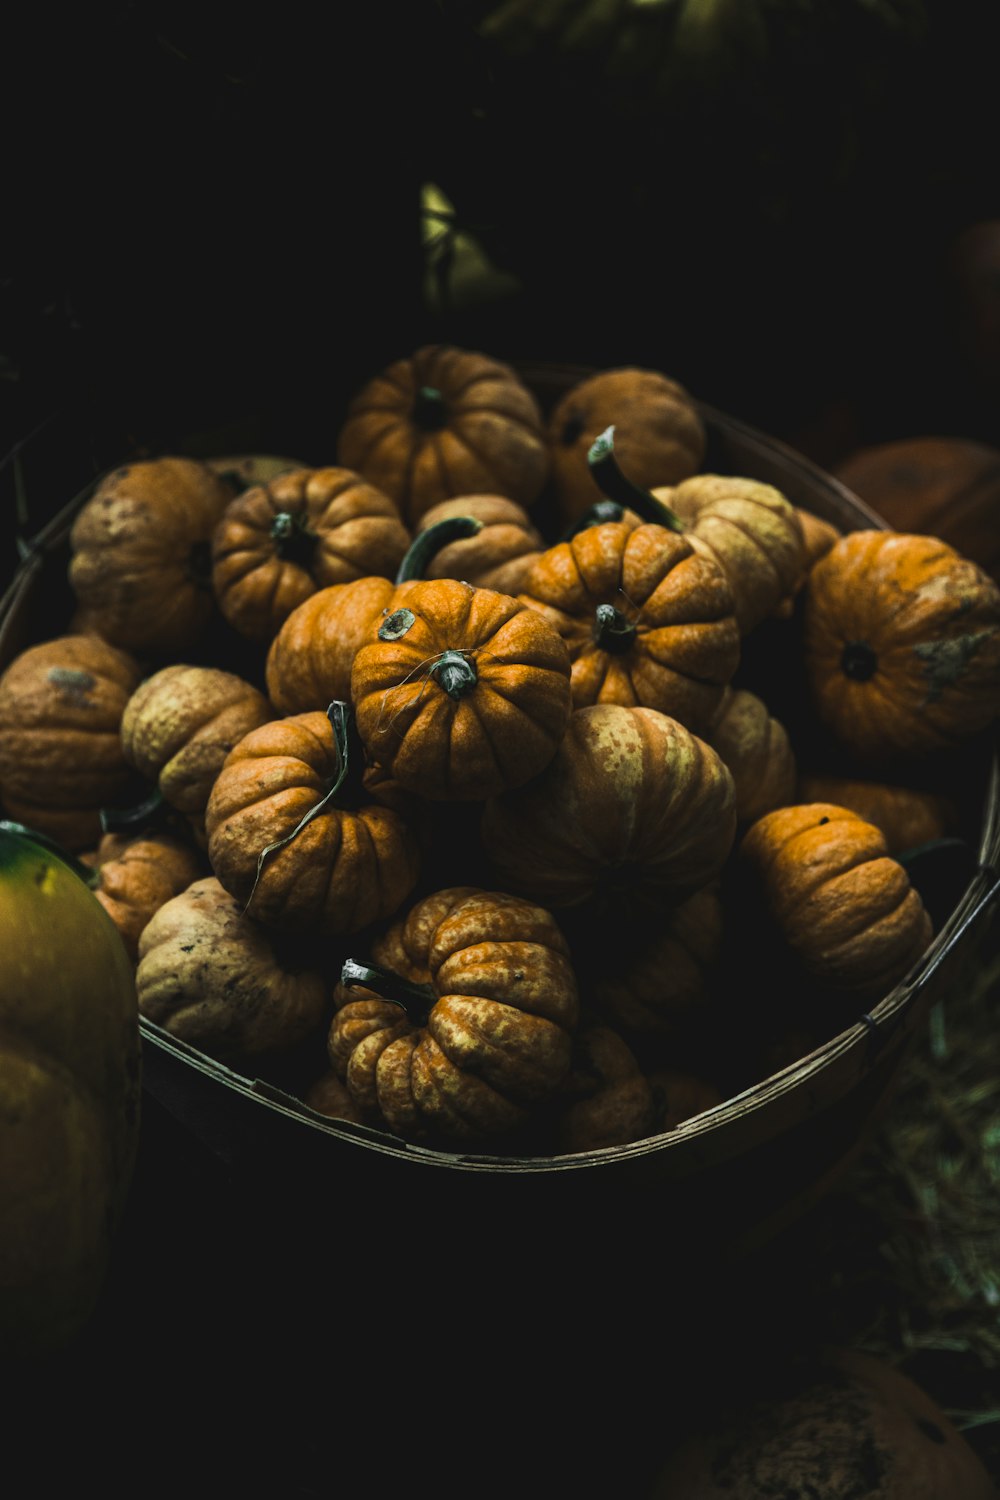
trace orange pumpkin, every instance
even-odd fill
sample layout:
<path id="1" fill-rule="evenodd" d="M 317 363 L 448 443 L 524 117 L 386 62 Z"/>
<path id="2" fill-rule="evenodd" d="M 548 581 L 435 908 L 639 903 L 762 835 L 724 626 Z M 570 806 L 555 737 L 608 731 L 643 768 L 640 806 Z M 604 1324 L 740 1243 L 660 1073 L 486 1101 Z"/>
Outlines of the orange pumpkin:
<path id="1" fill-rule="evenodd" d="M 133 962 L 137 962 L 139 938 L 146 925 L 160 907 L 205 875 L 204 860 L 197 850 L 168 834 L 157 833 L 131 839 L 109 834 L 102 839 L 95 853 L 95 875 L 91 883 L 95 896 L 111 917 Z"/>
<path id="2" fill-rule="evenodd" d="M 396 501 L 407 524 L 413 528 L 423 513 L 444 499 L 475 493 L 502 494 L 528 507 L 538 498 L 548 476 L 549 458 L 538 401 L 511 366 L 486 355 L 448 345 L 426 345 L 374 377 L 354 396 L 336 442 L 338 463 L 355 470 Z"/>
<path id="3" fill-rule="evenodd" d="M 505 497 L 496 495 L 468 495 L 440 502 L 425 513 L 417 523 L 417 533 L 422 532 L 441 521 L 455 516 L 472 516 L 482 523 L 480 531 L 466 538 L 458 538 L 442 546 L 429 561 L 423 572 L 425 578 L 453 578 L 515 596 L 521 592 L 534 560 L 544 549 L 546 544 L 524 507 Z"/>

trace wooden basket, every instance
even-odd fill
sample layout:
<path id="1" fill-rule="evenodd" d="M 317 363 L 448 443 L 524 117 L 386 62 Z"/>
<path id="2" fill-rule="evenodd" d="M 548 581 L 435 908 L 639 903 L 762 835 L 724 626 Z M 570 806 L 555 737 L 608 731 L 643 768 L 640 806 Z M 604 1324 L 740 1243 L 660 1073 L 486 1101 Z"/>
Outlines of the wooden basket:
<path id="1" fill-rule="evenodd" d="M 963 966 L 978 944 L 997 895 L 1000 858 L 1000 771 L 995 753 L 986 745 L 975 800 L 979 818 L 975 867 L 918 964 L 864 1016 L 810 1054 L 668 1132 L 619 1147 L 561 1156 L 525 1158 L 428 1150 L 369 1128 L 323 1117 L 280 1089 L 225 1066 L 142 1019 L 145 1094 L 235 1181 L 302 1219 L 326 1201 L 316 1185 L 336 1184 L 337 1192 L 431 1205 L 452 1217 L 527 1211 L 562 1227 L 592 1223 L 597 1205 L 637 1244 L 654 1245 L 662 1256 L 664 1223 L 685 1225 L 685 1248 L 699 1255 L 708 1247 L 734 1253 L 763 1242 L 821 1196 L 863 1143 L 888 1099 L 908 1043 L 934 1003 L 962 980 Z M 886 525 L 850 491 L 793 450 L 704 403 L 697 403 L 709 436 L 705 471 L 738 473 L 773 483 L 792 501 L 847 531 Z M 25 547 L 15 577 L 0 601 L 0 671 L 24 647 L 63 630 L 73 606 L 66 580 L 69 528 L 95 477 L 92 470 L 73 500 L 56 511 Z M 548 365 L 520 367 L 545 408 L 588 370 Z M 207 457 L 203 443 L 174 448 Z"/>

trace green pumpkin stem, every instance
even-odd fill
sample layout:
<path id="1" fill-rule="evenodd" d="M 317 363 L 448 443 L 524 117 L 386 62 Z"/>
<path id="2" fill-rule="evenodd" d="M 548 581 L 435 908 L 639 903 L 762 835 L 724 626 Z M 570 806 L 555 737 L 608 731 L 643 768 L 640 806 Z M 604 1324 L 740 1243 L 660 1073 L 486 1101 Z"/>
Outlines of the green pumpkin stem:
<path id="1" fill-rule="evenodd" d="M 362 986 L 376 993 L 380 998 L 400 1007 L 414 1024 L 421 1025 L 425 1023 L 437 998 L 431 984 L 419 984 L 405 979 L 397 973 L 377 965 L 363 964 L 347 958 L 341 970 L 341 983 L 348 988 Z"/>
<path id="2" fill-rule="evenodd" d="M 0 831 L 24 838 L 37 845 L 58 858 L 91 889 L 96 889 L 100 882 L 99 870 L 84 863 L 51 836 L 15 821 L 0 818 Z"/>
<path id="3" fill-rule="evenodd" d="M 614 426 L 611 425 L 595 439 L 588 453 L 588 462 L 592 476 L 605 497 L 638 514 L 644 521 L 660 525 L 678 533 L 683 533 L 686 528 L 680 517 L 648 490 L 636 484 L 626 476 L 620 467 L 614 453 Z"/>
<path id="4" fill-rule="evenodd" d="M 637 632 L 635 624 L 629 621 L 623 613 L 610 604 L 601 604 L 596 607 L 593 631 L 593 639 L 599 648 L 612 654 L 624 654 L 631 648 Z"/>
<path id="5" fill-rule="evenodd" d="M 415 537 L 400 564 L 394 580 L 396 584 L 422 579 L 426 567 L 434 555 L 452 541 L 476 535 L 482 528 L 483 522 L 474 517 L 459 515 L 445 518 L 421 532 Z"/>
<path id="6" fill-rule="evenodd" d="M 314 552 L 319 537 L 308 526 L 303 516 L 286 510 L 276 512 L 269 529 L 269 534 L 276 544 L 276 552 L 283 559 L 306 567 Z"/>
<path id="7" fill-rule="evenodd" d="M 174 818 L 173 811 L 166 802 L 159 788 L 155 788 L 148 796 L 138 803 L 126 808 L 101 808 L 100 813 L 100 825 L 103 833 L 119 834 L 127 836 L 134 836 L 152 829 L 166 827 Z"/>
<path id="8" fill-rule="evenodd" d="M 460 650 L 445 650 L 430 668 L 430 674 L 453 700 L 458 700 L 472 690 L 478 682 L 478 673 L 474 662 Z"/>

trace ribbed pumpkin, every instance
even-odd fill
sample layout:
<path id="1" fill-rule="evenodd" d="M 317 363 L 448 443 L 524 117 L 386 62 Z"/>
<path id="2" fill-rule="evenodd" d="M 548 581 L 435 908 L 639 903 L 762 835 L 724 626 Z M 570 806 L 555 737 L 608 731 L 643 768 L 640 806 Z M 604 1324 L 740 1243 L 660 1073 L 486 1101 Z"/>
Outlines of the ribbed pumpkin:
<path id="1" fill-rule="evenodd" d="M 72 852 L 93 848 L 101 836 L 101 808 L 131 799 L 141 791 L 141 782 L 123 754 L 120 734 L 123 712 L 142 675 L 135 658 L 94 635 L 67 635 L 30 647 L 17 656 L 0 678 L 0 805 L 11 819 L 52 837 Z"/>
<path id="2" fill-rule="evenodd" d="M 346 965 L 329 1039 L 330 1060 L 367 1116 L 376 1116 L 402 1138 L 439 1145 L 463 1145 L 502 1138 L 525 1125 L 567 1077 L 578 1014 L 577 988 L 566 942 L 550 912 L 505 892 L 460 890 L 433 894 L 408 914 L 404 942 L 414 976 L 426 976 L 425 983 L 398 980 L 388 971 L 353 962 Z"/>
<path id="3" fill-rule="evenodd" d="M 96 632 L 109 642 L 141 657 L 174 658 L 196 644 L 216 608 L 211 583 L 211 540 L 217 523 L 234 494 L 233 485 L 200 460 L 168 456 L 125 465 L 103 478 L 77 515 L 71 530 L 69 578 L 79 606 L 73 628 Z"/>
<path id="4" fill-rule="evenodd" d="M 556 402 L 547 423 L 547 437 L 552 457 L 552 482 L 558 508 L 565 521 L 574 521 L 600 500 L 602 492 L 591 474 L 588 452 L 599 434 L 613 424 L 622 463 L 638 485 L 675 484 L 699 471 L 706 449 L 705 425 L 690 395 L 680 383 L 660 371 L 630 366 L 596 372 L 577 383 Z"/>
<path id="5" fill-rule="evenodd" d="M 546 544 L 524 507 L 503 496 L 479 494 L 458 497 L 440 502 L 425 513 L 417 523 L 417 531 L 422 532 L 440 521 L 457 516 L 470 515 L 482 523 L 481 531 L 467 538 L 459 538 L 443 546 L 431 557 L 423 571 L 425 578 L 453 578 L 515 596 L 521 592 L 535 558 L 545 549 Z"/>
<path id="6" fill-rule="evenodd" d="M 932 936 L 931 921 L 903 866 L 889 854 L 882 831 L 846 808 L 830 803 L 810 803 L 775 809 L 750 826 L 739 847 L 738 862 L 758 891 L 779 940 L 794 955 L 804 972 L 824 988 L 867 1002 L 887 994 L 923 953 Z"/>
<path id="7" fill-rule="evenodd" d="M 480 800 L 533 778 L 555 755 L 571 712 L 570 661 L 558 632 L 537 612 L 509 596 L 452 579 L 411 582 L 394 599 L 392 609 L 355 657 L 350 687 L 358 731 L 368 755 L 405 788 L 433 800 Z"/>
<path id="8" fill-rule="evenodd" d="M 597 1021 L 580 1026 L 574 1037 L 570 1070 L 556 1097 L 552 1123 L 545 1137 L 547 1149 L 557 1155 L 594 1151 L 624 1145 L 652 1134 L 656 1124 L 654 1092 L 626 1040 L 612 1027 Z"/>
<path id="9" fill-rule="evenodd" d="M 597 703 L 649 706 L 673 717 L 698 732 L 717 712 L 740 658 L 740 632 L 733 611 L 733 598 L 725 574 L 715 562 L 698 554 L 686 539 L 662 526 L 610 522 L 581 529 L 571 539 L 546 550 L 536 559 L 521 597 L 559 632 L 570 654 L 573 704 L 577 708 Z"/>
<path id="10" fill-rule="evenodd" d="M 400 815 L 369 800 L 360 788 L 361 764 L 349 765 L 346 705 L 338 703 L 326 714 L 318 712 L 289 716 L 254 729 L 231 750 L 213 786 L 205 816 L 209 861 L 222 886 L 265 926 L 326 936 L 349 934 L 393 916 L 413 890 L 420 869 L 416 841 Z"/>
<path id="11" fill-rule="evenodd" d="M 423 513 L 442 500 L 473 493 L 498 493 L 529 507 L 539 496 L 548 476 L 549 459 L 539 402 L 510 365 L 481 353 L 443 344 L 426 345 L 377 374 L 353 397 L 337 440 L 337 462 L 360 473 L 397 502 L 407 524 L 413 527 Z"/>
<path id="12" fill-rule="evenodd" d="M 895 855 L 941 838 L 954 831 L 959 817 L 954 803 L 939 792 L 916 788 L 803 770 L 797 778 L 795 802 L 833 802 L 850 810 L 879 828 L 885 837 L 889 852 Z"/>
<path id="13" fill-rule="evenodd" d="M 686 899 L 717 876 L 729 854 L 737 828 L 733 778 L 715 751 L 677 721 L 650 708 L 596 705 L 574 711 L 557 753 L 544 771 L 525 785 L 488 800 L 482 822 L 483 846 L 501 885 L 555 910 L 578 909 L 585 916 L 634 917 L 641 911 L 661 917 L 664 909 Z"/>
<path id="14" fill-rule="evenodd" d="M 169 834 L 152 833 L 132 838 L 110 833 L 102 839 L 94 855 L 95 873 L 90 883 L 96 897 L 113 921 L 133 962 L 137 961 L 139 936 L 151 918 L 159 908 L 206 874 L 205 862 L 199 851 Z"/>
<path id="15" fill-rule="evenodd" d="M 230 751 L 249 731 L 277 717 L 271 704 L 257 688 L 234 673 L 213 667 L 178 664 L 165 667 L 144 680 L 130 697 L 122 714 L 121 735 L 123 752 L 128 762 L 158 789 L 167 804 L 190 817 L 198 830 L 203 832 L 203 817 L 213 783 Z"/>
<path id="16" fill-rule="evenodd" d="M 897 758 L 910 758 L 957 746 L 990 727 L 1000 713 L 1000 588 L 988 575 L 938 538 L 884 531 L 856 531 L 845 536 L 813 567 L 804 593 L 803 646 L 807 677 L 819 716 L 841 745 L 860 761 L 871 765 Z"/>
<path id="17" fill-rule="evenodd" d="M 212 536 L 212 584 L 222 614 L 236 630 L 249 638 L 269 642 L 294 609 L 318 589 L 370 576 L 393 577 L 411 541 L 395 502 L 351 470 L 337 467 L 302 468 L 249 488 L 229 502 Z"/>
<path id="18" fill-rule="evenodd" d="M 731 688 L 726 694 L 714 719 L 704 732 L 704 738 L 715 749 L 732 773 L 736 791 L 737 819 L 742 824 L 749 824 L 768 811 L 794 800 L 796 781 L 795 755 L 786 729 L 769 711 L 762 699 L 748 690 Z"/>

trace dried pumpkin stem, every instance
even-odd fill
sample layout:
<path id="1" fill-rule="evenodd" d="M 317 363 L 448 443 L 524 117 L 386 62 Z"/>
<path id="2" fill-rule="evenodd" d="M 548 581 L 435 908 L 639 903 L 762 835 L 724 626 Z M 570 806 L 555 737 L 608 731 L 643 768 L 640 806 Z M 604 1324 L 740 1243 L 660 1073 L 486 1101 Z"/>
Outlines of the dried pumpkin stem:
<path id="1" fill-rule="evenodd" d="M 474 662 L 459 650 L 447 650 L 441 654 L 429 669 L 431 674 L 450 698 L 458 700 L 472 690 L 478 682 L 478 675 Z"/>
<path id="2" fill-rule="evenodd" d="M 588 453 L 588 462 L 592 476 L 604 496 L 625 508 L 633 510 L 645 521 L 660 525 L 681 534 L 687 529 L 678 515 L 649 491 L 634 483 L 621 469 L 614 452 L 614 426 L 611 425 L 595 439 Z"/>
<path id="3" fill-rule="evenodd" d="M 277 554 L 285 560 L 306 564 L 315 550 L 318 537 L 308 526 L 302 516 L 286 510 L 276 512 L 269 529 L 270 536 L 275 541 Z"/>
<path id="4" fill-rule="evenodd" d="M 408 981 L 395 972 L 379 966 L 364 964 L 349 959 L 344 962 L 341 972 L 341 982 L 346 988 L 363 987 L 373 991 L 381 998 L 403 1009 L 411 1021 L 418 1025 L 425 1023 L 437 998 L 432 986 Z"/>
<path id="5" fill-rule="evenodd" d="M 437 552 L 454 540 L 467 538 L 477 534 L 482 528 L 483 522 L 476 517 L 459 515 L 445 518 L 419 533 L 414 539 L 401 562 L 394 580 L 397 584 L 422 578 L 427 565 Z"/>
<path id="6" fill-rule="evenodd" d="M 596 607 L 593 631 L 593 639 L 599 648 L 613 654 L 624 654 L 631 648 L 637 632 L 635 624 L 627 619 L 621 611 L 609 604 L 601 604 Z"/>

